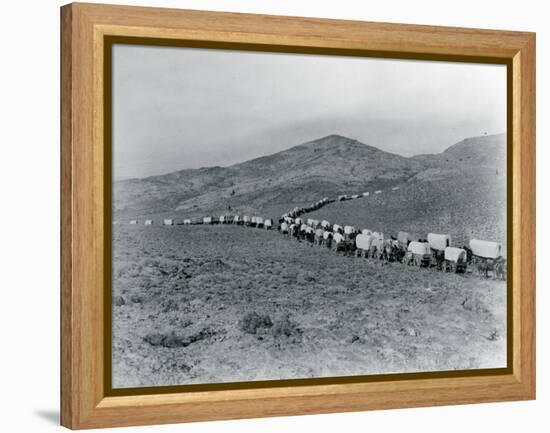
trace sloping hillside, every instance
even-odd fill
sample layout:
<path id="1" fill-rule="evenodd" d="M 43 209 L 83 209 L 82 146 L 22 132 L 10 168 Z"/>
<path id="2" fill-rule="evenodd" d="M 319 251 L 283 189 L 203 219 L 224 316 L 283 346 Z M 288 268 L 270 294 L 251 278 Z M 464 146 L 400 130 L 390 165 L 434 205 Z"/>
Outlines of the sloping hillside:
<path id="1" fill-rule="evenodd" d="M 428 232 L 450 233 L 457 244 L 463 244 L 472 238 L 489 239 L 502 242 L 506 242 L 506 138 L 504 134 L 466 139 L 450 147 L 440 154 L 413 157 L 425 167 L 399 186 L 399 191 L 385 190 L 382 194 L 328 206 L 312 214 L 318 217 L 395 234 L 400 230 L 411 232 L 417 237 L 425 237 Z"/>
<path id="2" fill-rule="evenodd" d="M 214 167 L 180 171 L 165 175 L 117 182 L 114 187 L 114 213 L 116 218 L 137 217 L 171 212 L 180 215 L 199 215 L 207 212 L 240 211 L 257 211 L 280 204 L 281 209 L 292 203 L 308 203 L 322 196 L 344 193 L 350 190 L 372 187 L 382 188 L 405 181 L 416 174 L 423 166 L 423 162 L 385 152 L 352 139 L 336 135 L 332 135 L 296 146 L 288 150 L 228 167 Z"/>

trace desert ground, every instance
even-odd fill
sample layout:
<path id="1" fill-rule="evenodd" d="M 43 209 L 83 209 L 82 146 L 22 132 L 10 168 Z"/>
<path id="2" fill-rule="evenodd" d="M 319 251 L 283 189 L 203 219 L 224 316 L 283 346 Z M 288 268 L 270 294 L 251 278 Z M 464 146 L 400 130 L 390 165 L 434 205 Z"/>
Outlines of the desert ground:
<path id="1" fill-rule="evenodd" d="M 131 226 L 113 225 L 113 387 L 126 387 L 263 380 L 506 367 L 506 282 L 484 279 L 471 274 L 452 274 L 439 271 L 340 255 L 321 247 L 298 242 L 276 231 L 230 225 L 202 226 Z"/>

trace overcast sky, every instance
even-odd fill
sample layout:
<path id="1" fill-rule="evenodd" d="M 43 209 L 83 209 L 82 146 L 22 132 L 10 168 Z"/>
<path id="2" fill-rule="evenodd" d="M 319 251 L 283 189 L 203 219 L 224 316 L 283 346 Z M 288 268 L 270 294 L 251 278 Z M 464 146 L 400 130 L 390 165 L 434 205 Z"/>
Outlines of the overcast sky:
<path id="1" fill-rule="evenodd" d="M 424 153 L 436 153 L 469 136 L 506 132 L 506 66 L 436 62 L 198 49 L 115 45 L 113 49 L 113 158 L 114 178 L 142 177 L 184 169 L 218 165 L 225 166 L 282 150 L 330 134 L 344 135 L 393 153 L 408 156 Z"/>

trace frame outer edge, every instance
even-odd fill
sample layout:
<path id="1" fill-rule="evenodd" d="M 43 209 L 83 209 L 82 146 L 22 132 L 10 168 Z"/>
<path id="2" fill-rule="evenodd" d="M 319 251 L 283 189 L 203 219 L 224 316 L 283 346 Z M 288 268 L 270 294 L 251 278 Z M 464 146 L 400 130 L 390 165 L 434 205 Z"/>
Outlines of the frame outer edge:
<path id="1" fill-rule="evenodd" d="M 90 210 L 91 203 L 83 203 L 89 193 L 92 197 L 96 187 L 91 186 L 93 175 L 85 170 L 93 165 L 94 153 L 88 146 L 95 142 L 89 118 L 93 109 L 85 104 L 94 100 L 85 87 L 93 82 L 89 53 L 80 49 L 91 42 L 90 34 L 94 26 L 104 19 L 94 15 L 101 8 L 113 10 L 111 6 L 72 4 L 61 7 L 61 248 L 61 424 L 71 429 L 190 421 L 199 420 L 226 419 L 368 410 L 357 402 L 344 409 L 336 405 L 314 412 L 306 401 L 294 396 L 284 398 L 290 403 L 296 402 L 295 410 L 279 408 L 275 397 L 266 398 L 262 409 L 236 410 L 229 401 L 218 401 L 214 404 L 200 403 L 161 405 L 154 408 L 144 408 L 137 405 L 108 409 L 95 400 L 97 388 L 92 382 L 96 379 L 96 361 L 90 358 L 90 350 L 94 353 L 94 332 L 89 322 L 97 318 L 95 313 L 83 307 L 86 301 L 95 302 L 94 295 L 85 292 L 90 289 L 86 283 L 97 282 L 93 269 L 96 264 L 93 254 L 83 261 L 79 255 L 88 246 L 94 249 L 98 244 L 82 232 L 82 228 L 97 228 L 94 218 L 85 212 Z M 453 398 L 446 389 L 441 391 L 442 399 L 436 403 L 424 399 L 395 401 L 391 399 L 380 406 L 376 403 L 369 409 L 428 406 L 494 401 L 504 401 L 535 398 L 535 249 L 535 165 L 535 35 L 523 34 L 524 46 L 514 48 L 519 74 L 518 96 L 520 103 L 517 109 L 519 125 L 513 136 L 520 139 L 514 143 L 521 155 L 513 174 L 522 178 L 518 186 L 520 209 L 518 213 L 521 237 L 518 242 L 522 255 L 518 258 L 520 279 L 517 286 L 520 296 L 515 299 L 521 324 L 517 331 L 521 338 L 515 385 L 502 386 L 501 394 L 496 397 L 481 391 L 476 399 Z M 202 416 L 217 405 L 224 408 L 219 416 Z M 309 396 L 306 400 L 323 402 L 322 396 Z M 194 414 L 180 413 L 187 406 Z"/>
<path id="2" fill-rule="evenodd" d="M 72 63 L 73 37 L 72 4 L 60 7 L 60 25 L 61 29 L 60 49 L 61 53 L 60 60 L 61 79 L 60 86 L 60 105 L 61 109 L 60 118 L 61 139 L 60 146 L 60 205 L 61 222 L 60 233 L 60 283 L 60 307 L 61 313 L 60 346 L 61 350 L 60 357 L 60 424 L 68 428 L 73 428 L 73 418 L 75 405 L 73 363 L 73 338 L 72 259 L 72 210 L 73 200 L 72 177 L 72 163 L 73 151 L 72 147 L 73 81 L 73 67 Z"/>
<path id="3" fill-rule="evenodd" d="M 521 53 L 521 101 L 520 131 L 521 155 L 521 207 L 523 214 L 521 220 L 521 234 L 522 252 L 521 256 L 522 308 L 521 350 L 522 354 L 521 381 L 525 388 L 526 399 L 536 399 L 536 253 L 536 110 L 536 33 L 531 33 Z"/>

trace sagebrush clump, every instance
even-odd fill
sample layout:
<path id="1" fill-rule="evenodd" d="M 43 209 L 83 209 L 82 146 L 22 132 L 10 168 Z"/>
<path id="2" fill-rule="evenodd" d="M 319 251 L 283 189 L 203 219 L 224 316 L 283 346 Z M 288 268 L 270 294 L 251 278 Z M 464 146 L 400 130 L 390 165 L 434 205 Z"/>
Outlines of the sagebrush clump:
<path id="1" fill-rule="evenodd" d="M 269 315 L 265 314 L 259 314 L 255 312 L 252 312 L 245 315 L 241 322 L 240 327 L 242 331 L 249 334 L 255 335 L 261 330 L 270 328 L 274 325 Z"/>

